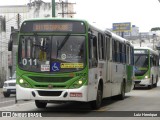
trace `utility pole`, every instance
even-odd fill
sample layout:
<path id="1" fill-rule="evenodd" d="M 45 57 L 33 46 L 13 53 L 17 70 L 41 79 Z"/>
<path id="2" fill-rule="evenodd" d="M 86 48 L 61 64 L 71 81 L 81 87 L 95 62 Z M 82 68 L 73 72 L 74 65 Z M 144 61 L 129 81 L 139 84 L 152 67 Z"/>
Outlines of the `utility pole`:
<path id="1" fill-rule="evenodd" d="M 57 14 L 61 14 L 63 19 L 64 17 L 64 15 L 67 14 L 76 14 L 76 12 L 71 12 L 73 11 L 69 12 L 68 11 L 68 5 L 75 4 L 77 3 L 70 3 L 61 1 L 63 2 L 57 4 L 61 4 L 62 6 L 62 12 Z M 66 13 L 64 9 L 66 7 L 67 9 Z M 72 16 L 71 15 L 71 17 L 72 17 Z"/>
<path id="2" fill-rule="evenodd" d="M 52 17 L 55 17 L 55 0 L 52 0 Z"/>
<path id="3" fill-rule="evenodd" d="M 156 34 L 153 34 L 153 49 L 155 49 L 155 46 Z"/>
<path id="4" fill-rule="evenodd" d="M 140 48 L 142 45 L 141 34 L 142 33 L 139 33 L 139 37 L 140 43 Z"/>
<path id="5" fill-rule="evenodd" d="M 20 29 L 20 27 L 21 17 L 19 13 L 17 15 L 17 28 Z"/>

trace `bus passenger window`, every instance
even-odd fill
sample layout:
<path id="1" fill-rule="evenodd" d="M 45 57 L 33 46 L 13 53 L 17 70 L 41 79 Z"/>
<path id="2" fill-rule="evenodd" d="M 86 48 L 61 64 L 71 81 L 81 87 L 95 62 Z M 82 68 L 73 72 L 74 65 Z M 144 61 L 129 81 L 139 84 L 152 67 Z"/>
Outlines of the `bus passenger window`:
<path id="1" fill-rule="evenodd" d="M 150 65 L 152 68 L 153 64 L 153 57 L 154 56 L 150 55 Z"/>

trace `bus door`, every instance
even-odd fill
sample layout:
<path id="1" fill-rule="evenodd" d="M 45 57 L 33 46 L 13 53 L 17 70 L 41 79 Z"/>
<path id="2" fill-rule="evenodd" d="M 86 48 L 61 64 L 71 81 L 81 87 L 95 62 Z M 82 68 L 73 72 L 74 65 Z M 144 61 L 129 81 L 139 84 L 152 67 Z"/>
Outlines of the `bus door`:
<path id="1" fill-rule="evenodd" d="M 89 71 L 88 75 L 89 73 L 88 80 L 89 78 L 88 83 L 88 100 L 91 101 L 91 100 L 95 100 L 97 91 L 97 89 L 95 89 L 97 84 L 98 78 L 98 57 L 97 53 L 98 55 L 97 48 L 97 37 L 93 35 L 92 34 L 89 38 L 89 48 L 88 46 L 89 54 Z"/>
<path id="2" fill-rule="evenodd" d="M 106 53 L 105 51 L 106 55 L 106 58 L 107 56 L 106 61 L 106 77 L 104 85 L 104 92 L 103 90 L 104 96 L 109 97 L 111 96 L 112 92 L 112 80 L 111 73 L 112 75 L 111 68 L 111 37 L 110 36 L 106 36 L 105 38 L 106 42 Z"/>

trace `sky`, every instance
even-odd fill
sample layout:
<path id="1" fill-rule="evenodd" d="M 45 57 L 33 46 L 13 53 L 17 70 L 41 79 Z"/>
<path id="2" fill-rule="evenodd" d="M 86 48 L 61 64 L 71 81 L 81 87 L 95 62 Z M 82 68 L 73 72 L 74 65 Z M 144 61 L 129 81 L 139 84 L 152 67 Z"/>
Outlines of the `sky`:
<path id="1" fill-rule="evenodd" d="M 140 32 L 148 32 L 154 27 L 160 27 L 160 2 L 157 0 L 97 0 L 68 0 L 68 1 L 77 3 L 76 4 L 75 7 L 75 11 L 76 13 L 75 18 L 80 18 L 88 20 L 88 21 L 98 25 L 101 26 L 108 28 L 112 28 L 112 24 L 115 23 L 131 22 L 131 25 L 135 25 L 138 27 L 139 27 Z M 30 0 L 0 0 L 0 5 L 23 5 L 27 4 Z M 53 0 L 51 0 L 42 0 L 45 2 L 49 2 Z M 57 0 L 55 1 L 60 1 L 58 0 Z"/>

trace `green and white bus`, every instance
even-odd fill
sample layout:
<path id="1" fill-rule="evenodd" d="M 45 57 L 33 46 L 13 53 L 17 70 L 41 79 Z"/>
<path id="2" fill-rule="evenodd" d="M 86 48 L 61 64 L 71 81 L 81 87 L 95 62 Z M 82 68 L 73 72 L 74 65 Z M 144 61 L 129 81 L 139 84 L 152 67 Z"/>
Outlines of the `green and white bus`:
<path id="1" fill-rule="evenodd" d="M 134 69 L 135 73 L 135 77 L 134 81 L 135 83 L 134 87 L 145 87 L 152 88 L 154 85 L 156 88 L 157 84 L 157 83 L 159 79 L 159 53 L 156 51 L 150 48 L 146 47 L 135 47 L 134 50 L 134 61 L 135 67 Z"/>
<path id="2" fill-rule="evenodd" d="M 38 108 L 45 108 L 48 102 L 61 102 L 74 101 L 89 102 L 92 108 L 97 109 L 101 106 L 102 99 L 107 97 L 116 96 L 120 99 L 124 99 L 125 93 L 130 91 L 133 87 L 133 79 L 134 49 L 132 45 L 127 40 L 120 37 L 108 31 L 100 29 L 89 24 L 86 20 L 72 19 L 62 19 L 49 18 L 45 19 L 37 19 L 27 20 L 22 23 L 19 34 L 19 40 L 17 62 L 16 99 L 19 100 L 35 100 L 35 103 Z"/>

